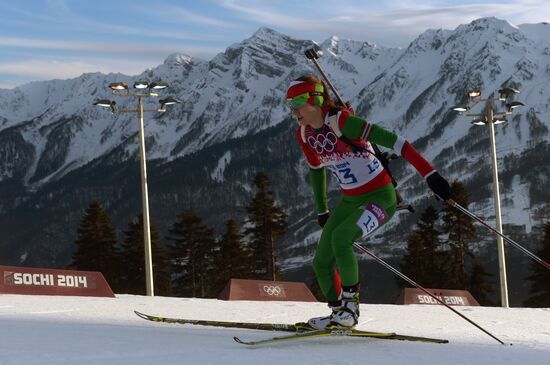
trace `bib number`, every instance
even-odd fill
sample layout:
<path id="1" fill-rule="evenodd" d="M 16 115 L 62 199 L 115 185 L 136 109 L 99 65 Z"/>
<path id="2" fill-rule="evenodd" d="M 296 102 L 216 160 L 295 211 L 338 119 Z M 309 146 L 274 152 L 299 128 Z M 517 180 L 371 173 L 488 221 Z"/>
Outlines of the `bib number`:
<path id="1" fill-rule="evenodd" d="M 356 223 L 358 227 L 363 231 L 363 237 L 371 233 L 375 230 L 388 219 L 388 216 L 383 208 L 373 203 L 369 203 L 368 205 L 364 207 L 365 210 Z"/>
<path id="2" fill-rule="evenodd" d="M 353 172 L 349 162 L 345 162 L 332 166 L 328 166 L 330 170 L 333 175 L 338 181 L 340 185 L 345 185 L 354 184 L 358 182 L 357 178 Z"/>
<path id="3" fill-rule="evenodd" d="M 351 172 L 351 168 L 345 168 L 343 169 L 333 170 L 333 175 L 334 175 L 341 185 L 353 184 L 357 182 L 357 179 L 353 173 Z"/>

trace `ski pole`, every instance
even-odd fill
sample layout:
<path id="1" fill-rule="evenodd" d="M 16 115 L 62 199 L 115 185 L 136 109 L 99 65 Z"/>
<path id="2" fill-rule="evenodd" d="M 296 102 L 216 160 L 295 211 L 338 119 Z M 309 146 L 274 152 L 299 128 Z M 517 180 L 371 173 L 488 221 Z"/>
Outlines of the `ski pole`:
<path id="1" fill-rule="evenodd" d="M 501 344 L 505 345 L 505 343 L 473 321 L 468 318 L 441 300 L 417 283 L 383 260 L 377 256 L 371 251 L 357 243 L 358 242 L 353 242 L 354 247 L 355 247 L 362 252 L 367 254 L 377 261 L 379 263 L 410 284 L 421 290 L 439 303 L 452 311 L 456 314 L 488 335 L 497 341 Z"/>
<path id="2" fill-rule="evenodd" d="M 501 233 L 492 227 L 480 218 L 463 207 L 453 200 L 449 198 L 446 202 L 450 205 L 481 224 L 495 234 L 501 237 L 509 243 L 534 260 L 546 268 L 550 270 L 550 264 L 545 261 L 533 253 L 528 250 L 524 247 L 507 236 Z"/>

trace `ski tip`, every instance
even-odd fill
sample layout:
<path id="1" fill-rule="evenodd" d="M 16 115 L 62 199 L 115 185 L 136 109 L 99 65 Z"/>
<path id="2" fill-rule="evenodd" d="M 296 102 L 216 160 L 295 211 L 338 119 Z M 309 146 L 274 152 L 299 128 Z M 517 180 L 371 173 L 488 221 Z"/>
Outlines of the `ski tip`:
<path id="1" fill-rule="evenodd" d="M 251 341 L 250 342 L 244 341 L 235 336 L 233 338 L 237 343 L 245 345 L 252 347 L 257 344 L 257 342 Z"/>
<path id="2" fill-rule="evenodd" d="M 242 340 L 235 336 L 233 337 L 234 341 L 235 341 L 240 344 L 246 344 L 246 343 L 242 341 Z"/>
<path id="3" fill-rule="evenodd" d="M 151 316 L 134 310 L 134 313 L 139 317 L 143 319 L 151 321 L 155 321 L 154 317 Z"/>

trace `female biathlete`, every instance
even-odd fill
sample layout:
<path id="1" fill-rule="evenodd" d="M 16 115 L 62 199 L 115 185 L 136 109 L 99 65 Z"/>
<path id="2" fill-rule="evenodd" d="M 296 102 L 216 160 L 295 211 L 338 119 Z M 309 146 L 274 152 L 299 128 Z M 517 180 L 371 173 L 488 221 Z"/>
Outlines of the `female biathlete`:
<path id="1" fill-rule="evenodd" d="M 359 282 L 358 261 L 353 250 L 353 240 L 370 234 L 385 223 L 394 215 L 396 208 L 396 193 L 389 175 L 375 155 L 370 142 L 392 149 L 413 165 L 436 195 L 445 200 L 450 199 L 450 188 L 448 183 L 416 150 L 408 141 L 397 135 L 352 114 L 350 110 L 335 106 L 323 82 L 312 76 L 303 76 L 292 82 L 287 92 L 286 103 L 298 121 L 297 138 L 310 169 L 309 173 L 314 195 L 319 224 L 323 229 L 313 261 L 313 267 L 319 284 L 332 310 L 331 315 L 309 319 L 308 324 L 317 329 L 352 327 L 357 324 L 359 315 Z M 328 168 L 341 186 L 342 199 L 331 213 L 328 208 L 326 189 L 326 172 Z M 340 276 L 341 286 L 335 283 L 335 267 Z"/>

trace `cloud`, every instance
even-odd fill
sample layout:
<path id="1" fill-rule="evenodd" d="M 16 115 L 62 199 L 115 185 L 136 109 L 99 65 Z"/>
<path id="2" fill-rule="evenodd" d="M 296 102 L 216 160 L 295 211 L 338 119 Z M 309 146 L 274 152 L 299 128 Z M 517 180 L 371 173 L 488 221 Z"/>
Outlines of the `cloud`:
<path id="1" fill-rule="evenodd" d="M 170 21 L 174 23 L 186 25 L 193 24 L 203 25 L 216 28 L 215 31 L 220 29 L 233 30 L 246 30 L 247 28 L 238 23 L 222 20 L 218 17 L 212 16 L 208 16 L 191 11 L 179 5 L 177 6 L 158 6 L 154 9 L 142 7 L 136 8 L 145 14 L 149 15 L 153 14 L 166 21 Z"/>
<path id="2" fill-rule="evenodd" d="M 137 75 L 142 73 L 148 69 L 155 67 L 162 63 L 164 57 L 168 55 L 168 53 L 157 59 L 146 59 L 137 57 L 133 58 L 90 58 L 80 57 L 74 60 L 37 58 L 20 61 L 0 62 L 0 74 L 6 77 L 0 79 L 0 88 L 12 88 L 16 86 L 32 80 L 67 79 L 77 77 L 85 73 L 96 72 L 107 73 L 120 73 L 128 75 Z M 205 48 L 186 48 L 187 54 L 205 52 Z M 212 50 L 207 49 L 208 53 Z M 13 81 L 17 79 L 20 81 Z"/>
<path id="3" fill-rule="evenodd" d="M 153 6 L 144 1 L 134 1 L 112 8 L 119 12 L 124 11 L 124 23 L 110 23 L 102 16 L 85 11 L 74 2 L 63 0 L 49 0 L 46 7 L 23 6 L 11 1 L 0 4 L 0 19 L 13 33 L 1 32 L 0 43 L 3 51 L 0 60 L 0 72 L 13 81 L 17 76 L 42 79 L 75 77 L 84 72 L 107 72 L 140 73 L 147 68 L 157 66 L 167 55 L 178 52 L 205 59 L 209 59 L 232 43 L 241 41 L 261 26 L 267 26 L 296 38 L 322 41 L 333 35 L 341 37 L 372 42 L 387 46 L 405 47 L 425 29 L 451 29 L 481 17 L 494 16 L 508 21 L 516 25 L 546 21 L 550 10 L 550 0 L 517 0 L 494 3 L 451 0 L 389 0 L 375 3 L 362 0 L 341 0 L 337 2 L 317 2 L 274 0 L 268 2 L 259 0 L 211 0 L 192 8 L 184 2 L 159 1 Z M 13 85 L 12 81 L 0 81 L 0 86 Z M 119 16 L 115 11 L 111 18 Z M 149 20 L 140 24 L 144 18 Z"/>
<path id="4" fill-rule="evenodd" d="M 8 79 L 4 80 L 0 79 L 0 89 L 12 89 L 25 83 L 23 80 L 10 80 L 12 79 L 6 80 Z"/>
<path id="5" fill-rule="evenodd" d="M 326 7 L 323 3 L 315 3 L 315 6 L 295 2 L 290 6 L 274 7 L 281 2 L 265 2 L 257 0 L 219 0 L 220 5 L 246 19 L 274 27 L 283 32 L 291 31 L 296 36 L 298 31 L 303 34 L 302 38 L 308 36 L 326 37 L 333 35 L 360 40 L 376 41 L 389 46 L 404 46 L 426 29 L 453 29 L 461 24 L 465 24 L 479 18 L 494 16 L 516 24 L 542 22 L 550 11 L 550 2 L 541 0 L 518 0 L 505 3 L 496 2 L 492 3 L 479 2 L 467 4 L 457 1 L 427 1 L 423 0 L 413 1 L 384 1 L 383 5 L 372 6 L 368 1 L 341 1 L 337 4 L 331 2 L 331 8 Z"/>
<path id="6" fill-rule="evenodd" d="M 153 65 L 146 62 L 136 62 L 128 63 L 115 60 L 106 61 L 101 59 L 96 62 L 84 61 L 71 61 L 53 60 L 36 59 L 19 62 L 11 62 L 0 63 L 0 73 L 15 75 L 32 78 L 45 79 L 64 79 L 77 77 L 86 72 L 101 72 L 105 73 L 116 72 L 121 72 L 127 74 L 138 74 L 142 72 Z"/>
<path id="7" fill-rule="evenodd" d="M 113 43 L 109 44 L 78 42 L 70 42 L 55 40 L 46 41 L 37 39 L 0 37 L 0 46 L 29 48 L 34 57 L 27 55 L 21 57 L 25 60 L 0 61 L 0 71 L 5 77 L 0 79 L 0 88 L 11 88 L 31 80 L 64 79 L 77 77 L 84 73 L 94 72 L 111 73 L 121 73 L 129 75 L 141 74 L 147 69 L 160 65 L 168 55 L 180 52 L 195 57 L 208 60 L 218 53 L 223 51 L 222 47 L 195 45 L 161 45 L 157 46 Z M 35 49 L 43 49 L 56 51 L 68 51 L 71 56 L 60 56 L 58 52 L 55 60 L 50 56 L 37 56 Z M 78 52 L 90 53 L 90 57 L 84 54 L 78 54 Z M 105 55 L 105 57 L 98 56 L 101 54 Z"/>
<path id="8" fill-rule="evenodd" d="M 182 16 L 186 14 L 174 14 L 174 8 L 138 8 L 137 13 L 133 13 L 128 9 L 123 22 L 116 22 L 102 21 L 93 17 L 89 14 L 80 14 L 69 7 L 65 1 L 49 1 L 47 8 L 36 11 L 28 10 L 21 6 L 15 6 L 11 4 L 0 4 L 0 10 L 13 16 L 5 16 L 4 22 L 23 29 L 44 29 L 50 32 L 55 31 L 70 34 L 74 32 L 89 34 L 95 34 L 97 38 L 104 34 L 106 38 L 115 36 L 119 37 L 124 35 L 137 36 L 144 40 L 154 38 L 196 41 L 227 41 L 227 36 L 216 34 L 206 34 L 202 32 L 191 32 L 166 26 L 163 21 L 170 17 Z M 198 14 L 188 13 L 193 17 L 205 22 L 212 26 L 219 26 L 223 24 L 220 20 L 216 23 L 214 18 L 203 17 L 202 20 Z M 142 22 L 138 19 L 153 19 L 153 22 Z M 175 8 L 177 12 L 185 10 L 180 8 Z M 183 23 L 180 17 L 178 22 Z M 161 23 L 156 22 L 161 19 Z M 230 22 L 225 25 L 230 26 Z"/>
<path id="9" fill-rule="evenodd" d="M 281 26 L 293 28 L 294 27 L 302 28 L 307 26 L 311 23 L 316 23 L 312 18 L 296 16 L 294 15 L 290 16 L 285 14 L 283 10 L 289 7 L 285 6 L 282 10 L 273 7 L 271 2 L 253 1 L 229 0 L 220 0 L 218 4 L 227 9 L 235 12 L 250 21 L 257 23 Z M 292 4 L 295 10 L 300 5 L 293 4 L 289 1 L 288 5 Z"/>
<path id="10" fill-rule="evenodd" d="M 90 42 L 54 40 L 47 40 L 31 38 L 0 37 L 0 46 L 37 49 L 72 51 L 89 52 L 95 54 L 105 54 L 130 56 L 153 57 L 165 56 L 180 51 L 194 56 L 203 57 L 198 55 L 212 55 L 221 51 L 221 47 L 209 46 L 188 46 L 181 44 L 144 44 L 108 42 Z"/>

